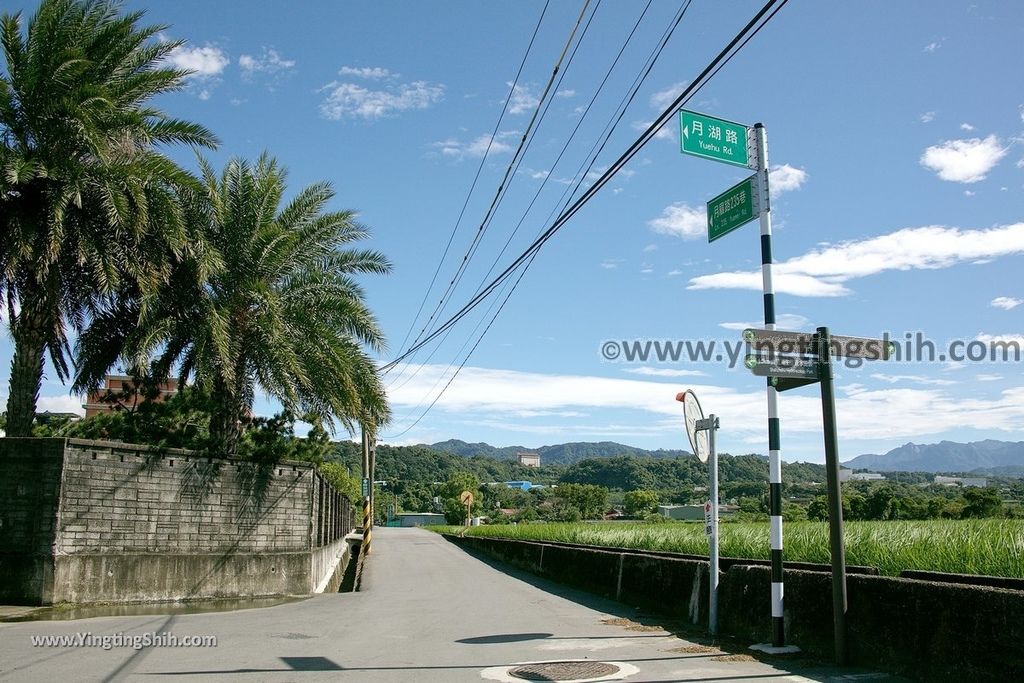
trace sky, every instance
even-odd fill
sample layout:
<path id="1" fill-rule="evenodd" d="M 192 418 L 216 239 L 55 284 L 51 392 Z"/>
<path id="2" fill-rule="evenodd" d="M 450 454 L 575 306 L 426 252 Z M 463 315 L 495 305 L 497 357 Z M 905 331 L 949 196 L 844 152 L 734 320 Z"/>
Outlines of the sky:
<path id="1" fill-rule="evenodd" d="M 171 115 L 204 123 L 220 137 L 221 147 L 205 154 L 218 167 L 233 155 L 253 160 L 266 149 L 289 169 L 289 191 L 326 179 L 338 192 L 330 207 L 356 210 L 373 237 L 363 245 L 384 252 L 394 272 L 361 280 L 389 342 L 381 364 L 396 358 L 420 332 L 453 314 L 544 230 L 570 193 L 584 190 L 638 137 L 761 7 L 758 2 L 692 2 L 587 174 L 589 157 L 682 5 L 677 2 L 590 2 L 546 98 L 540 99 L 585 4 L 566 0 L 544 2 L 127 2 L 151 23 L 167 24 L 161 38 L 186 40 L 171 61 L 194 71 L 183 90 L 157 101 Z M 985 356 L 993 340 L 1024 340 L 1024 54 L 1019 47 L 1024 5 L 1012 2 L 847 2 L 793 0 L 685 105 L 692 110 L 748 125 L 763 122 L 768 136 L 778 327 L 806 331 L 827 324 L 833 333 L 903 340 L 918 333 L 936 345 L 934 360 L 875 361 L 835 370 L 841 459 L 888 450 L 909 441 L 1024 440 L 1024 378 L 1022 361 L 953 360 L 968 349 Z M 676 392 L 693 388 L 706 412 L 720 416 L 719 449 L 734 453 L 767 453 L 765 380 L 726 360 L 747 327 L 763 324 L 758 227 L 756 221 L 708 244 L 704 203 L 750 174 L 750 170 L 682 154 L 675 117 L 545 244 L 489 328 L 504 295 L 489 298 L 444 336 L 384 375 L 395 418 L 381 433 L 392 444 L 429 443 L 451 438 L 533 448 L 561 442 L 611 440 L 646 448 L 689 448 Z M 780 394 L 783 460 L 822 462 L 821 409 L 816 385 Z M 710 360 L 625 359 L 624 343 L 716 343 Z M 82 410 L 48 365 L 39 409 Z M 463 276 L 434 320 L 427 322 L 479 233 Z M 170 155 L 192 170 L 196 159 L 188 149 L 171 149 Z M 12 349 L 8 336 L 0 342 L 0 367 L 9 368 Z M 528 130 L 528 147 L 509 173 L 517 147 Z M 276 405 L 261 395 L 255 410 L 269 415 Z M 480 231 L 500 185 L 503 196 Z"/>

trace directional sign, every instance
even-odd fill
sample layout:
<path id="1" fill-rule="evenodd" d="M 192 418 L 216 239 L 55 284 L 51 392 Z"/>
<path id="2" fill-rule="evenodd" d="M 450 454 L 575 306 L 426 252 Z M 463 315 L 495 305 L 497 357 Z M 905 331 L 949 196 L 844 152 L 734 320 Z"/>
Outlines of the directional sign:
<path id="1" fill-rule="evenodd" d="M 756 173 L 707 202 L 707 215 L 708 237 L 709 243 L 742 226 L 758 217 L 761 211 Z"/>
<path id="2" fill-rule="evenodd" d="M 789 378 L 771 377 L 770 382 L 777 392 L 781 392 L 819 382 L 818 378 Z"/>
<path id="3" fill-rule="evenodd" d="M 705 531 L 707 536 L 710 537 L 714 534 L 713 517 L 713 505 L 710 500 L 705 502 L 704 509 Z"/>
<path id="4" fill-rule="evenodd" d="M 754 138 L 749 128 L 745 125 L 680 109 L 681 145 L 681 152 L 735 165 L 756 168 L 756 155 L 751 148 Z"/>
<path id="5" fill-rule="evenodd" d="M 812 333 L 793 331 L 767 330 L 752 328 L 744 330 L 742 338 L 757 350 L 773 356 L 777 354 L 816 354 L 816 342 Z M 890 341 L 887 336 L 880 339 L 834 335 L 830 335 L 830 352 L 833 357 L 856 357 L 871 360 L 888 360 L 896 351 L 896 344 Z"/>
<path id="6" fill-rule="evenodd" d="M 795 356 L 776 356 L 772 358 L 747 355 L 745 364 L 755 376 L 761 376 L 777 378 L 812 379 L 818 379 L 818 361 L 814 359 L 802 358 Z"/>
<path id="7" fill-rule="evenodd" d="M 365 497 L 369 496 L 369 478 L 362 478 L 362 495 L 365 499 Z"/>

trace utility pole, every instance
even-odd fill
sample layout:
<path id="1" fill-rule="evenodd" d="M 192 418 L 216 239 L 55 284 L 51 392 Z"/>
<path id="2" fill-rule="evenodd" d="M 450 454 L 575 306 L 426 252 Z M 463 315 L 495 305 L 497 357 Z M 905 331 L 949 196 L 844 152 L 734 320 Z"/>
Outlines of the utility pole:
<path id="1" fill-rule="evenodd" d="M 363 518 L 363 537 L 360 552 L 367 556 L 370 552 L 371 546 L 371 533 L 372 522 L 370 493 L 372 488 L 370 437 L 367 432 L 365 425 L 362 425 L 362 474 Z"/>

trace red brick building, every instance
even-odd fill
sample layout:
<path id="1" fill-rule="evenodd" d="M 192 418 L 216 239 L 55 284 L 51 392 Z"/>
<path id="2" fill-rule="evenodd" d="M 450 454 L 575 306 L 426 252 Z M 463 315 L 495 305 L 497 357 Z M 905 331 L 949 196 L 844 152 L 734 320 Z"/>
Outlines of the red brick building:
<path id="1" fill-rule="evenodd" d="M 148 400 L 137 391 L 131 377 L 119 375 L 106 375 L 103 387 L 89 394 L 83 407 L 86 412 L 84 417 L 88 418 L 103 412 L 113 412 L 118 405 L 124 408 L 131 408 Z M 163 401 L 177 393 L 178 389 L 178 379 L 170 379 L 159 385 L 160 395 L 154 400 Z"/>

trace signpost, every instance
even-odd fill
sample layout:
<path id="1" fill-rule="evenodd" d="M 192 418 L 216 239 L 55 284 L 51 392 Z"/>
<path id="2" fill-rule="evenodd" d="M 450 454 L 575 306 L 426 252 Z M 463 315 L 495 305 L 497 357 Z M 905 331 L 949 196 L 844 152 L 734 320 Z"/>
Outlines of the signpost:
<path id="1" fill-rule="evenodd" d="M 686 110 L 680 110 L 681 152 L 734 165 L 756 168 L 755 154 L 751 144 L 754 137 L 745 125 Z"/>
<path id="2" fill-rule="evenodd" d="M 709 243 L 757 218 L 760 213 L 760 205 L 757 178 L 754 174 L 707 202 L 707 215 L 708 237 Z"/>
<path id="3" fill-rule="evenodd" d="M 755 175 L 748 179 L 756 188 L 756 195 L 751 189 L 746 195 L 758 204 L 749 208 L 759 219 L 763 293 L 764 324 L 766 329 L 774 330 L 775 322 L 771 217 L 767 136 L 764 126 L 758 122 L 752 127 L 690 111 L 680 110 L 681 152 L 755 170 Z M 776 387 L 769 378 L 766 384 L 768 423 L 770 552 L 771 564 L 771 606 L 772 640 L 770 651 L 776 653 L 793 652 L 799 649 L 785 647 L 783 585 L 783 539 L 781 463 L 781 431 Z M 732 206 L 744 189 L 738 186 L 709 202 L 709 242 L 745 223 L 746 207 Z M 719 215 L 715 216 L 716 207 L 720 207 Z M 724 208 L 727 218 L 720 215 Z"/>
<path id="4" fill-rule="evenodd" d="M 831 336 L 827 327 L 819 327 L 814 334 L 787 331 L 748 329 L 743 332 L 744 340 L 764 355 L 751 354 L 746 357 L 745 364 L 755 375 L 768 377 L 771 384 L 781 391 L 820 382 L 830 530 L 830 546 L 832 569 L 833 609 L 836 663 L 842 665 L 846 660 L 846 636 L 845 617 L 847 610 L 845 555 L 843 536 L 842 502 L 839 479 L 839 461 L 832 364 L 832 356 L 870 359 L 888 359 L 894 351 L 894 344 L 886 338 L 879 339 L 856 337 Z"/>
<path id="5" fill-rule="evenodd" d="M 466 506 L 466 526 L 470 526 L 472 519 L 471 509 L 474 501 L 474 497 L 472 492 L 468 490 L 464 490 L 460 495 L 460 502 Z"/>
<path id="6" fill-rule="evenodd" d="M 718 515 L 718 466 L 715 436 L 720 421 L 713 414 L 705 418 L 697 397 L 691 389 L 677 394 L 676 400 L 684 403 L 684 417 L 688 436 L 695 455 L 702 462 L 708 462 L 709 470 L 709 499 L 705 505 L 705 532 L 709 539 L 709 635 L 717 635 L 717 595 L 719 580 Z"/>

